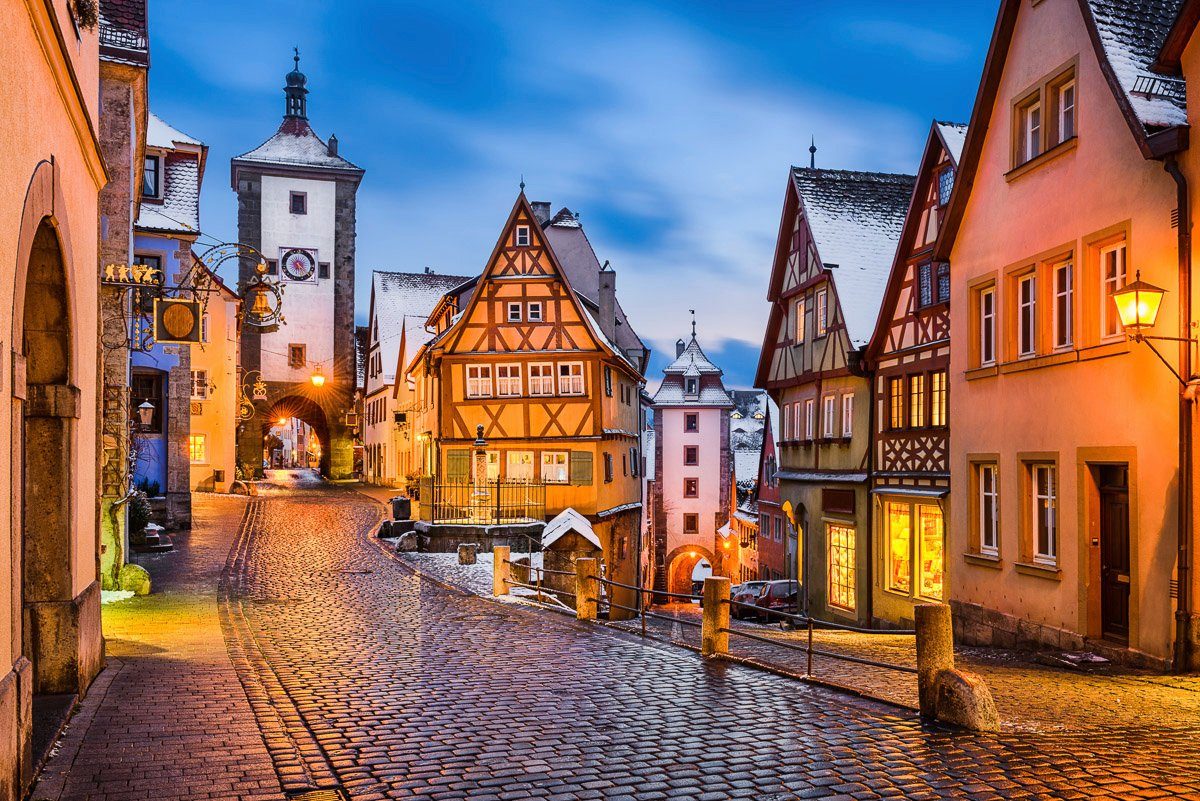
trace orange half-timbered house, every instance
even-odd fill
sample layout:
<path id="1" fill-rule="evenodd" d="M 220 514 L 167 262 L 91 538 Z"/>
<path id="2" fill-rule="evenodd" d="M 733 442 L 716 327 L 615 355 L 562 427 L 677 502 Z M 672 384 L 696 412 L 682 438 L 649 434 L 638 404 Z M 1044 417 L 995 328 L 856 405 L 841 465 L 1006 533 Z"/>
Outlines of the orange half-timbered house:
<path id="1" fill-rule="evenodd" d="M 950 263 L 934 259 L 932 254 L 945 216 L 967 126 L 935 121 L 931 126 L 908 211 L 867 356 L 873 377 L 874 431 L 871 488 L 873 511 L 875 583 L 872 605 L 875 618 L 908 627 L 913 621 L 913 605 L 923 602 L 941 602 L 946 596 L 945 522 L 950 495 L 949 460 Z"/>
<path id="2" fill-rule="evenodd" d="M 615 273 L 594 261 L 594 298 L 574 289 L 571 273 L 556 254 L 551 236 L 571 236 L 567 232 L 547 233 L 552 226 L 579 228 L 577 220 L 569 214 L 550 219 L 520 194 L 481 276 L 447 294 L 433 311 L 427 324 L 434 335 L 410 363 L 404 383 L 417 419 L 414 446 L 428 478 L 420 505 L 427 524 L 454 523 L 455 505 L 423 496 L 440 488 L 484 485 L 495 489 L 490 501 L 498 513 L 483 523 L 492 525 L 537 517 L 546 521 L 569 507 L 585 516 L 602 544 L 606 568 L 613 577 L 631 584 L 635 574 L 641 515 L 640 393 L 647 353 L 615 301 Z M 571 249 L 573 259 L 592 253 L 589 246 Z"/>

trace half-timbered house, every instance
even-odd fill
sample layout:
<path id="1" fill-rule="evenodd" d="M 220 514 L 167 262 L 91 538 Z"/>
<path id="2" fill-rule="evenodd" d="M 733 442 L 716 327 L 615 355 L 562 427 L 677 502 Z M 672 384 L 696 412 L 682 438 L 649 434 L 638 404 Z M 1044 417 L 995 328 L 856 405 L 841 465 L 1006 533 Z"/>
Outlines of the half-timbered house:
<path id="1" fill-rule="evenodd" d="M 946 596 L 945 519 L 950 494 L 948 393 L 950 288 L 950 263 L 931 258 L 948 204 L 967 126 L 936 121 L 930 128 L 917 178 L 867 357 L 873 375 L 874 433 L 871 485 L 876 562 L 873 615 L 878 620 L 908 627 L 912 623 L 914 603 L 942 601 Z"/>
<path id="2" fill-rule="evenodd" d="M 862 624 L 871 622 L 868 484 L 870 387 L 862 366 L 863 348 L 870 339 L 915 179 L 907 175 L 817 169 L 809 167 L 790 170 L 768 294 L 771 306 L 755 384 L 767 390 L 780 409 L 780 493 L 782 510 L 799 533 L 799 571 L 806 606 L 814 616 Z"/>

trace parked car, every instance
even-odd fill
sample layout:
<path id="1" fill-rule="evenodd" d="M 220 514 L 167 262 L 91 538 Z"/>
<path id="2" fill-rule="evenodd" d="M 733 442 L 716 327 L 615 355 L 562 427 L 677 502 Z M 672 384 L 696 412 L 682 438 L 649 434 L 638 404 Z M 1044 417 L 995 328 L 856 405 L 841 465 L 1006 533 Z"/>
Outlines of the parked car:
<path id="1" fill-rule="evenodd" d="M 730 597 L 732 601 L 744 604 L 755 604 L 761 591 L 769 582 L 765 580 L 751 580 L 735 586 L 731 590 Z M 738 619 L 748 618 L 755 614 L 753 610 L 735 604 L 731 606 L 731 617 Z"/>
<path id="2" fill-rule="evenodd" d="M 766 583 L 753 603 L 759 608 L 757 619 L 760 623 L 770 623 L 773 619 L 777 620 L 782 619 L 781 615 L 776 613 L 793 614 L 798 613 L 799 582 L 795 580 L 774 580 Z"/>

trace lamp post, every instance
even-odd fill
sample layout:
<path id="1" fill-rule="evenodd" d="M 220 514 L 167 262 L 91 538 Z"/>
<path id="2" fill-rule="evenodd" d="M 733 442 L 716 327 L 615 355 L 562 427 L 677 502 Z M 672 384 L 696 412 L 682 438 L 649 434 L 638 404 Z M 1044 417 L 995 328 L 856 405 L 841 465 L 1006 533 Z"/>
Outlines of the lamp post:
<path id="1" fill-rule="evenodd" d="M 1138 270 L 1134 281 L 1112 295 L 1119 317 L 1129 339 L 1137 343 L 1144 343 L 1175 377 L 1181 386 L 1179 436 L 1179 511 L 1178 520 L 1176 628 L 1173 667 L 1179 673 L 1200 669 L 1200 624 L 1195 620 L 1192 607 L 1191 576 L 1194 526 L 1192 510 L 1194 462 L 1192 431 L 1197 384 L 1191 376 L 1190 348 L 1196 340 L 1190 336 L 1178 337 L 1152 335 L 1145 333 L 1156 324 L 1166 290 L 1143 281 Z M 1181 361 L 1185 375 L 1170 364 L 1154 344 L 1155 341 L 1170 341 L 1180 343 Z M 1187 334 L 1190 329 L 1185 322 L 1180 329 Z"/>

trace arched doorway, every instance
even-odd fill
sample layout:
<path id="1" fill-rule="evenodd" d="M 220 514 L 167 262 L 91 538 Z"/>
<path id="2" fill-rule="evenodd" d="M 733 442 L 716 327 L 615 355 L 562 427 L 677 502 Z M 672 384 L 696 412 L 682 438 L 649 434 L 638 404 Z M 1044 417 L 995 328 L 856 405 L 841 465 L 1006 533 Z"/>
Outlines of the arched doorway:
<path id="1" fill-rule="evenodd" d="M 668 555 L 667 560 L 668 591 L 673 593 L 692 594 L 693 579 L 695 575 L 703 575 L 704 571 L 702 567 L 698 574 L 697 569 L 703 563 L 707 563 L 708 567 L 707 573 L 711 575 L 714 559 L 712 553 L 706 548 L 696 545 L 687 545 L 678 547 Z"/>
<path id="2" fill-rule="evenodd" d="M 77 640 L 60 627 L 70 618 L 74 592 L 72 577 L 73 487 L 72 476 L 72 428 L 79 413 L 79 391 L 70 384 L 71 324 L 65 263 L 57 233 L 49 219 L 42 219 L 34 235 L 25 278 L 21 338 L 25 375 L 24 400 L 20 422 L 19 463 L 22 477 L 20 505 L 21 535 L 20 585 L 22 654 L 31 664 L 33 704 L 33 754 L 40 754 L 82 684 Z"/>
<path id="3" fill-rule="evenodd" d="M 264 443 L 268 442 L 272 436 L 278 437 L 279 431 L 272 435 L 272 430 L 287 427 L 289 420 L 300 420 L 310 431 L 304 432 L 306 436 L 310 434 L 316 437 L 319 455 L 315 461 L 321 475 L 328 477 L 330 473 L 330 446 L 329 429 L 325 412 L 320 405 L 311 399 L 298 396 L 286 396 L 274 401 L 262 422 Z M 314 448 L 306 441 L 300 450 L 306 455 L 302 458 L 307 459 Z M 271 454 L 263 453 L 269 462 Z"/>

